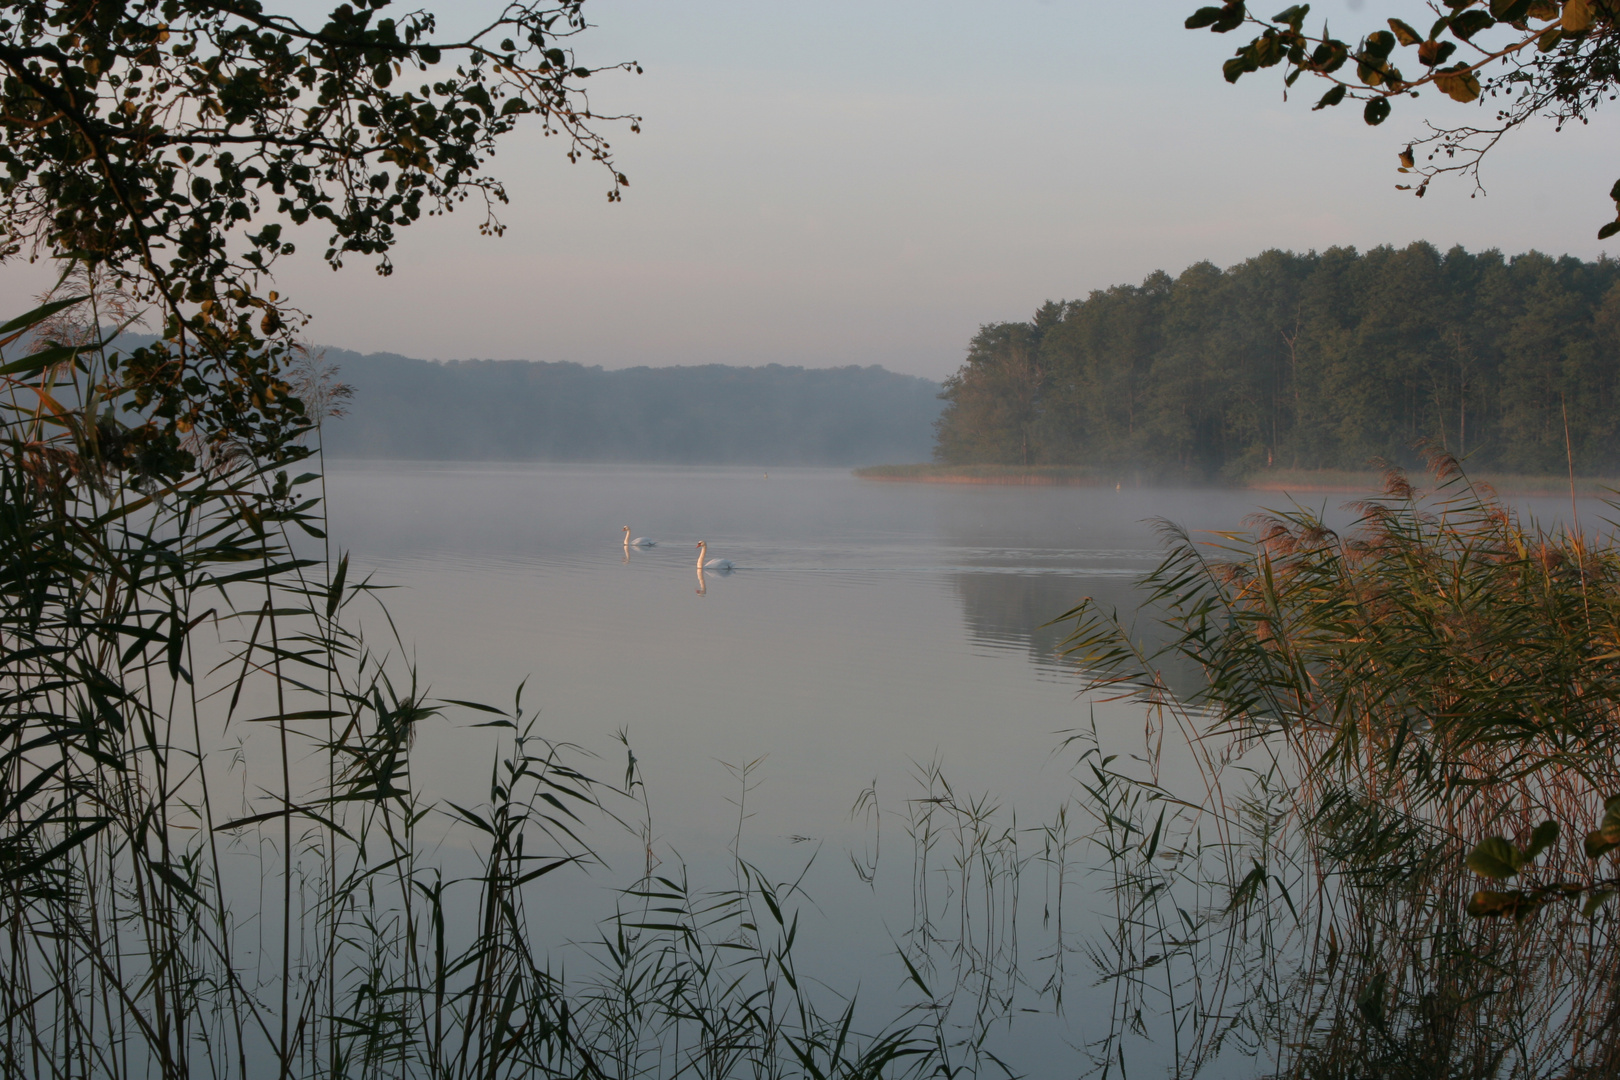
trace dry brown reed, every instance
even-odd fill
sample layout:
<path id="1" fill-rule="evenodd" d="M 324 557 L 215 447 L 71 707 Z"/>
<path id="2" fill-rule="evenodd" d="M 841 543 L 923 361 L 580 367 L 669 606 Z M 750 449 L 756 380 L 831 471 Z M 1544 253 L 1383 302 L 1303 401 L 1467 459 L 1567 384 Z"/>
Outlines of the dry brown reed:
<path id="1" fill-rule="evenodd" d="M 1612 1075 L 1620 1065 L 1620 950 L 1613 913 L 1602 904 L 1614 873 L 1584 851 L 1578 837 L 1601 821 L 1606 797 L 1620 790 L 1620 549 L 1567 529 L 1550 532 L 1521 519 L 1441 453 L 1430 456 L 1437 493 L 1420 498 L 1399 470 L 1388 470 L 1385 497 L 1359 504 L 1356 526 L 1342 535 L 1302 508 L 1255 518 L 1252 533 L 1200 539 L 1165 525 L 1169 554 L 1145 585 L 1171 636 L 1164 653 L 1147 655 L 1115 614 L 1082 604 L 1068 648 L 1092 670 L 1105 697 L 1138 701 L 1150 718 L 1149 775 L 1114 767 L 1091 732 L 1077 742 L 1115 907 L 1113 926 L 1091 949 L 1102 976 L 1117 986 L 1113 1024 L 1092 1048 L 1100 1072 L 1124 1067 L 1126 1049 L 1147 1030 L 1143 1015 L 1164 1014 L 1175 1036 L 1175 1074 L 1191 1075 L 1233 1051 L 1258 1056 L 1275 1075 L 1293 1077 L 1519 1077 Z M 1206 689 L 1190 702 L 1169 696 L 1155 672 L 1165 652 L 1192 658 L 1207 674 Z M 1515 894 L 1493 894 L 1474 849 L 1489 837 L 1503 837 L 1520 879 Z M 1159 770 L 1173 757 L 1181 783 L 1159 783 Z M 1491 894 L 1522 899 L 1481 904 Z"/>

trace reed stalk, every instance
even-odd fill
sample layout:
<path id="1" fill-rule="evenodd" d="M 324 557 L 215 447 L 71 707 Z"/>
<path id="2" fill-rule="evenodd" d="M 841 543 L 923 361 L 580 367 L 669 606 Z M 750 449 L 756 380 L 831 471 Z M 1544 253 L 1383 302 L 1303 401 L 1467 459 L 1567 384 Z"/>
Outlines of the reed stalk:
<path id="1" fill-rule="evenodd" d="M 1075 737 L 1114 909 L 1112 924 L 1091 949 L 1099 974 L 1116 987 L 1113 1022 L 1091 1049 L 1100 1073 L 1109 1073 L 1140 1040 L 1143 1013 L 1163 1014 L 1176 1037 L 1174 1073 L 1191 1076 L 1226 1052 L 1254 1055 L 1277 1077 L 1521 1077 L 1611 1075 L 1620 1065 L 1620 944 L 1610 906 L 1616 878 L 1603 842 L 1607 798 L 1620 790 L 1620 549 L 1569 530 L 1548 531 L 1515 515 L 1489 489 L 1471 484 L 1447 454 L 1430 453 L 1437 494 L 1421 499 L 1398 469 L 1387 472 L 1385 497 L 1359 504 L 1357 525 L 1342 536 L 1303 508 L 1255 517 L 1252 532 L 1199 539 L 1167 524 L 1167 558 L 1145 581 L 1146 597 L 1170 632 L 1168 646 L 1153 655 L 1136 645 L 1124 619 L 1089 602 L 1074 610 L 1069 650 L 1094 672 L 1096 692 L 1143 707 L 1150 723 L 1145 769 L 1116 765 L 1093 730 Z M 1171 653 L 1197 661 L 1208 682 L 1188 701 L 1169 694 L 1156 671 Z M 1481 860 L 1493 850 L 1513 866 Z"/>
<path id="2" fill-rule="evenodd" d="M 693 885 L 679 868 L 656 874 L 647 820 L 648 870 L 604 916 L 596 970 L 569 978 L 547 951 L 552 876 L 599 863 L 592 829 L 623 827 L 621 810 L 650 806 L 634 755 L 622 788 L 590 775 L 583 750 L 549 741 L 518 690 L 509 707 L 432 698 L 412 668 L 372 579 L 351 575 L 349 557 L 328 547 L 316 420 L 339 399 L 317 369 L 302 391 L 311 410 L 292 440 L 261 437 L 247 424 L 202 431 L 164 456 L 136 447 L 127 433 L 143 419 L 104 326 L 99 282 L 80 279 L 86 298 L 46 304 L 0 330 L 0 710 L 0 1076 L 188 1080 L 334 1077 L 493 1080 L 509 1077 L 878 1077 L 928 1074 L 936 1051 L 906 1014 L 863 1034 L 853 1000 L 822 996 L 795 973 L 796 892 L 743 860 L 739 833 L 733 881 L 718 891 Z M 466 806 L 426 798 L 413 769 L 416 734 L 455 715 L 488 738 L 492 764 L 484 799 Z M 446 850 L 471 850 L 475 868 L 453 873 Z"/>

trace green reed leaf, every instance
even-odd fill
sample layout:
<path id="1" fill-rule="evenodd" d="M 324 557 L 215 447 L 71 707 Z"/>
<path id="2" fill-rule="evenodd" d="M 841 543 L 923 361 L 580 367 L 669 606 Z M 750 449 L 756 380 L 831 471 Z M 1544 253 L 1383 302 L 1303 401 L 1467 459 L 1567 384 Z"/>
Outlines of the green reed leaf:
<path id="1" fill-rule="evenodd" d="M 89 299 L 88 295 L 79 295 L 45 303 L 0 325 L 0 335 L 9 334 L 40 323 L 60 311 Z"/>
<path id="2" fill-rule="evenodd" d="M 1555 842 L 1559 834 L 1559 826 L 1555 821 L 1547 820 L 1537 827 L 1532 833 L 1528 843 L 1522 854 L 1522 858 L 1518 865 L 1522 867 L 1532 861 L 1551 845 Z"/>

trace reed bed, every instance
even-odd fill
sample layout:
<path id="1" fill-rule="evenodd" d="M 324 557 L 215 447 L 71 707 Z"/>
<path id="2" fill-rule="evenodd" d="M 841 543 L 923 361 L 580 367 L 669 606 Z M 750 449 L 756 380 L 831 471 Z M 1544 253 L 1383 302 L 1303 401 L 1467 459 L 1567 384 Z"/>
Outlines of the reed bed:
<path id="1" fill-rule="evenodd" d="M 1174 1041 L 1175 1075 L 1193 1076 L 1231 1054 L 1253 1056 L 1263 1074 L 1296 1078 L 1609 1076 L 1620 1070 L 1620 1003 L 1612 857 L 1602 843 L 1606 799 L 1619 790 L 1620 551 L 1572 527 L 1551 533 L 1514 515 L 1488 490 L 1470 484 L 1450 457 L 1433 453 L 1436 494 L 1420 498 L 1400 471 L 1389 470 L 1383 497 L 1360 504 L 1358 525 L 1342 536 L 1304 509 L 1254 518 L 1252 533 L 1200 539 L 1165 525 L 1168 555 L 1144 586 L 1173 634 L 1164 652 L 1190 657 L 1207 673 L 1207 688 L 1192 701 L 1172 697 L 1119 616 L 1088 603 L 1075 610 L 1070 650 L 1095 672 L 1099 693 L 1139 704 L 1149 723 L 1145 750 L 1123 768 L 1090 731 L 1074 737 L 1114 911 L 1111 928 L 1088 946 L 1098 973 L 1115 991 L 1112 1025 L 1090 1048 L 1100 1074 L 1119 1073 L 1158 1015 Z M 1180 763 L 1181 783 L 1161 779 L 1171 757 Z M 1511 867 L 1481 860 L 1493 850 Z"/>
<path id="2" fill-rule="evenodd" d="M 1076 1026 L 1075 1070 L 1110 1076 L 1153 1057 L 1184 1077 L 1239 1059 L 1280 1078 L 1598 1076 L 1620 1073 L 1620 990 L 1614 906 L 1620 787 L 1620 550 L 1573 528 L 1551 533 L 1521 519 L 1435 454 L 1436 494 L 1421 498 L 1397 471 L 1343 536 L 1303 509 L 1256 519 L 1252 533 L 1201 540 L 1167 527 L 1168 554 L 1144 594 L 1172 631 L 1164 654 L 1140 649 L 1118 614 L 1081 604 L 1068 648 L 1094 674 L 1093 703 L 1130 702 L 1143 711 L 1146 741 L 1123 754 L 1093 726 L 1072 734 L 1073 795 L 1042 820 L 957 785 L 937 763 L 921 764 L 900 806 L 880 804 L 875 783 L 853 807 L 867 838 L 850 850 L 851 871 L 876 887 L 885 819 L 901 822 L 910 922 L 896 932 L 897 986 L 865 1000 L 805 976 L 798 959 L 803 876 L 772 877 L 742 853 L 755 763 L 739 766 L 729 880 L 704 884 L 657 860 L 645 776 L 627 744 L 623 778 L 599 776 L 600 759 L 546 739 L 519 687 L 508 705 L 435 699 L 408 662 L 376 584 L 327 547 L 319 453 L 320 422 L 343 407 L 343 388 L 316 357 L 288 357 L 256 395 L 297 394 L 303 419 L 286 438 L 245 424 L 195 431 L 184 445 L 133 437 L 140 406 L 98 328 L 127 316 L 124 301 L 86 280 L 84 296 L 46 305 L 0 329 L 0 978 L 0 1069 L 6 1077 L 141 1078 L 892 1077 L 1014 1074 L 1002 1042 L 1029 1011 L 1064 1015 L 1084 970 L 1099 979 Z M 548 952 L 555 877 L 597 864 L 599 828 L 632 834 L 647 856 L 569 970 Z M 426 798 L 412 773 L 417 732 L 453 721 L 489 738 L 490 770 L 482 797 L 465 805 Z M 1177 698 L 1157 672 L 1167 652 L 1192 660 L 1208 677 L 1202 694 Z"/>
<path id="3" fill-rule="evenodd" d="M 251 424 L 195 431 L 186 444 L 131 449 L 140 406 L 101 330 L 116 297 L 86 278 L 82 295 L 45 305 L 0 331 L 0 798 L 0 1075 L 23 1078 L 249 1078 L 844 1077 L 928 1075 L 942 1058 L 928 1015 L 894 1008 L 891 1023 L 860 1024 L 855 1003 L 797 977 L 797 893 L 746 862 L 737 847 L 733 880 L 708 888 L 652 860 L 604 918 L 588 964 L 567 973 L 536 943 L 549 939 L 548 883 L 597 860 L 593 828 L 653 833 L 634 754 L 621 781 L 592 776 L 582 750 L 548 742 L 518 690 L 508 705 L 434 699 L 407 662 L 375 584 L 327 549 L 318 452 L 319 422 L 342 406 L 343 389 L 317 360 L 285 356 L 258 395 L 300 393 L 306 420 L 289 439 L 252 437 Z M 412 775 L 415 734 L 455 716 L 488 738 L 491 766 L 484 798 L 467 806 L 426 799 Z"/>

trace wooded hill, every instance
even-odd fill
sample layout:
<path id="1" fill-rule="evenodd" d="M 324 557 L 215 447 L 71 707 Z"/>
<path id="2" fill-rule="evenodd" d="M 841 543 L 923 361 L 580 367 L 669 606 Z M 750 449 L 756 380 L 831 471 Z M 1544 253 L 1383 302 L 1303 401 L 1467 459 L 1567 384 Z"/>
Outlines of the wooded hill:
<path id="1" fill-rule="evenodd" d="M 322 433 L 326 451 L 331 456 L 412 459 L 741 463 L 767 465 L 853 465 L 927 457 L 940 407 L 938 383 L 873 366 L 832 368 L 699 366 L 608 370 L 571 363 L 475 360 L 439 363 L 388 354 L 361 354 L 327 348 L 324 359 L 339 366 L 337 378 L 356 390 L 346 416 L 329 422 Z"/>
<path id="2" fill-rule="evenodd" d="M 1565 413 L 1575 469 L 1591 475 L 1620 468 L 1620 264 L 1607 259 L 1592 263 L 1531 253 L 1514 257 L 1414 244 L 1402 250 L 1335 248 L 1319 253 L 1268 252 L 1225 270 L 1203 261 L 1173 277 L 1158 271 L 1138 286 L 1120 285 L 1072 302 L 1047 302 L 1030 321 L 986 325 L 972 338 L 966 363 L 947 381 L 934 456 L 943 463 L 1084 464 L 1176 478 L 1239 478 L 1269 467 L 1359 469 L 1375 458 L 1412 463 L 1414 440 L 1433 439 L 1477 470 L 1559 474 L 1566 469 Z"/>

